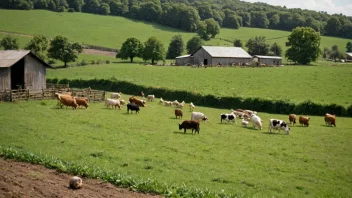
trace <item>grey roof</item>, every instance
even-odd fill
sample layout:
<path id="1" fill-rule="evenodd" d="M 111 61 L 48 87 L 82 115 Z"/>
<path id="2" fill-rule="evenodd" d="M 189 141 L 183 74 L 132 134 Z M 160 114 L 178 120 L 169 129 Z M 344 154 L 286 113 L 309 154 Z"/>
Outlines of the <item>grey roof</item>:
<path id="1" fill-rule="evenodd" d="M 229 47 L 211 46 L 202 46 L 202 48 L 206 51 L 213 57 L 218 57 L 235 58 L 252 58 L 245 50 L 239 47 Z M 198 48 L 197 52 L 199 50 Z M 193 52 L 192 56 L 194 54 Z"/>
<path id="2" fill-rule="evenodd" d="M 182 58 L 186 58 L 191 56 L 191 54 L 187 54 L 189 55 L 185 55 L 176 57 L 176 59 Z"/>
<path id="3" fill-rule="evenodd" d="M 282 60 L 282 58 L 278 56 L 268 56 L 254 55 L 253 58 L 255 57 L 265 59 L 278 59 Z"/>
<path id="4" fill-rule="evenodd" d="M 0 50 L 0 68 L 3 68 L 10 67 L 16 63 L 24 57 L 29 54 L 33 55 L 36 58 L 46 66 L 50 66 L 32 53 L 31 52 L 30 50 Z"/>

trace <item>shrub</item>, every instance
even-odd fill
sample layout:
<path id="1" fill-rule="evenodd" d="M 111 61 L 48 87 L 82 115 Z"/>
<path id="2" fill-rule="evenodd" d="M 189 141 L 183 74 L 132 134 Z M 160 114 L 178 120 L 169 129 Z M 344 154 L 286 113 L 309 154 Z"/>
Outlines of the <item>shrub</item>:
<path id="1" fill-rule="evenodd" d="M 95 64 L 95 61 L 93 60 L 92 59 L 91 64 Z"/>
<path id="2" fill-rule="evenodd" d="M 110 60 L 106 60 L 106 64 L 110 64 Z"/>
<path id="3" fill-rule="evenodd" d="M 88 62 L 84 60 L 82 60 L 80 64 L 83 66 L 88 65 Z"/>
<path id="4" fill-rule="evenodd" d="M 69 7 L 68 12 L 74 12 L 76 11 L 72 8 L 70 8 Z"/>

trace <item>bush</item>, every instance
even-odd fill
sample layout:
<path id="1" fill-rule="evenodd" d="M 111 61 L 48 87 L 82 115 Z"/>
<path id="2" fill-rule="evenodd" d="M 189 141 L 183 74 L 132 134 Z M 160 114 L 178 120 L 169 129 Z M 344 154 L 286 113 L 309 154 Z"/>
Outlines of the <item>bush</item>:
<path id="1" fill-rule="evenodd" d="M 72 8 L 70 8 L 69 7 L 68 12 L 74 12 L 76 11 Z"/>
<path id="2" fill-rule="evenodd" d="M 57 63 L 53 60 L 49 60 L 48 63 L 50 65 Z"/>
<path id="3" fill-rule="evenodd" d="M 82 60 L 80 64 L 82 65 L 80 66 L 84 66 L 88 65 L 88 62 L 84 60 Z"/>
<path id="4" fill-rule="evenodd" d="M 93 60 L 92 59 L 91 64 L 95 64 L 96 62 Z"/>
<path id="5" fill-rule="evenodd" d="M 102 64 L 102 59 L 101 61 L 100 59 L 96 61 L 96 64 Z"/>
<path id="6" fill-rule="evenodd" d="M 66 10 L 64 6 L 60 6 L 57 10 L 59 12 L 65 12 L 65 10 Z"/>
<path id="7" fill-rule="evenodd" d="M 106 60 L 106 64 L 110 64 L 110 60 Z"/>

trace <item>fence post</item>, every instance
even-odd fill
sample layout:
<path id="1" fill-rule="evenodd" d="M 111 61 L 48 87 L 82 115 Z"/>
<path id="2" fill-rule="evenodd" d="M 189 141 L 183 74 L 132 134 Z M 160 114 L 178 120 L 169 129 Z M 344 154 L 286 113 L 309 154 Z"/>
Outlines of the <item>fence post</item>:
<path id="1" fill-rule="evenodd" d="M 43 90 L 42 88 L 42 100 L 46 99 L 45 98 L 44 88 Z"/>
<path id="2" fill-rule="evenodd" d="M 13 102 L 12 93 L 12 88 L 10 91 L 10 101 Z"/>
<path id="3" fill-rule="evenodd" d="M 30 89 L 27 89 L 27 99 L 28 101 L 30 97 L 29 90 Z"/>

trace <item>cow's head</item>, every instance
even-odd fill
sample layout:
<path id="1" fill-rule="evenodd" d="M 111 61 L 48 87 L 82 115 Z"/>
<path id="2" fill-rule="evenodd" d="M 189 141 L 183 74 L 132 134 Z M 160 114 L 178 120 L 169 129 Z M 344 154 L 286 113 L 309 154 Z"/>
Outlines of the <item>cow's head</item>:
<path id="1" fill-rule="evenodd" d="M 179 130 L 183 129 L 182 128 L 182 125 L 181 124 L 177 124 L 179 125 Z"/>
<path id="2" fill-rule="evenodd" d="M 205 116 L 201 119 L 205 122 L 209 121 L 207 120 L 209 119 Z"/>

